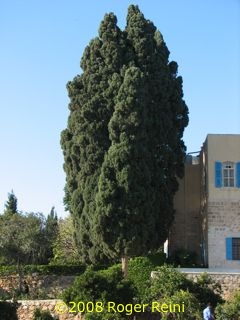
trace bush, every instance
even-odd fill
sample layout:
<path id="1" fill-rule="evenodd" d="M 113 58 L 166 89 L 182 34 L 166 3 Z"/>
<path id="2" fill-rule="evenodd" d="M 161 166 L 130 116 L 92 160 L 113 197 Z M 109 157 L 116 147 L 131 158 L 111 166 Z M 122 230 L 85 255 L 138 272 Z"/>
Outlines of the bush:
<path id="1" fill-rule="evenodd" d="M 7 300 L 11 299 L 11 294 L 7 291 L 1 288 L 0 289 L 0 300 Z"/>
<path id="2" fill-rule="evenodd" d="M 202 309 L 206 307 L 206 303 L 211 302 L 211 303 L 214 307 L 218 304 L 223 302 L 221 295 L 222 292 L 220 283 L 212 279 L 210 275 L 206 273 L 202 273 L 197 279 L 196 283 L 193 282 L 193 286 L 192 286 L 191 290 L 195 295 L 199 302 Z"/>
<path id="3" fill-rule="evenodd" d="M 82 275 L 77 278 L 72 286 L 63 293 L 63 300 L 68 304 L 71 300 L 77 304 L 81 300 L 85 305 L 89 302 L 100 302 L 105 307 L 110 300 L 116 304 L 148 304 L 144 314 L 137 314 L 144 319 L 148 319 L 151 315 L 151 306 L 153 301 L 170 304 L 180 304 L 184 303 L 185 311 L 176 313 L 175 318 L 180 320 L 184 319 L 189 320 L 193 319 L 197 320 L 201 318 L 202 309 L 209 300 L 214 304 L 223 302 L 218 291 L 220 289 L 219 284 L 215 282 L 206 274 L 199 277 L 196 283 L 187 278 L 185 274 L 181 273 L 172 267 L 165 265 L 156 268 L 152 262 L 146 257 L 138 257 L 129 261 L 128 280 L 123 279 L 120 265 L 116 265 L 108 269 L 104 270 L 96 271 L 89 267 Z M 118 320 L 131 318 L 125 313 L 107 313 L 104 307 L 102 312 L 84 313 L 85 320 L 107 320 L 111 319 Z M 158 273 L 155 279 L 150 279 L 150 273 L 155 269 Z M 163 315 L 162 319 L 166 319 L 171 315 L 167 314 Z"/>
<path id="4" fill-rule="evenodd" d="M 85 313 L 85 319 L 91 320 L 104 319 L 124 319 L 124 315 L 120 314 L 113 314 L 108 312 L 106 307 L 108 302 L 113 302 L 117 304 L 121 304 L 125 305 L 133 302 L 135 291 L 130 281 L 123 279 L 122 273 L 120 265 L 115 265 L 105 270 L 94 271 L 92 268 L 88 268 L 85 273 L 78 277 L 75 281 L 73 285 L 63 293 L 63 300 L 67 303 L 72 302 L 76 302 L 76 306 L 80 300 L 82 302 L 86 305 L 89 302 L 95 305 L 99 302 L 102 303 L 103 310 L 100 312 Z"/>
<path id="5" fill-rule="evenodd" d="M 179 290 L 172 295 L 170 296 L 165 296 L 159 301 L 161 304 L 166 303 L 164 304 L 170 305 L 173 310 L 174 315 L 174 319 L 183 320 L 200 320 L 202 319 L 200 306 L 197 299 L 194 295 L 194 294 L 187 291 Z M 165 313 L 163 313 L 161 319 L 164 320 L 169 318 L 169 314 Z"/>
<path id="6" fill-rule="evenodd" d="M 151 273 L 155 268 L 155 266 L 148 257 L 136 257 L 138 258 L 131 259 L 129 262 L 128 278 L 133 284 L 136 290 L 137 296 L 137 302 L 140 303 L 144 302 L 146 299 L 147 294 L 148 296 L 148 291 L 151 284 Z"/>
<path id="7" fill-rule="evenodd" d="M 152 283 L 149 289 L 149 293 L 146 302 L 151 304 L 151 301 L 174 301 L 175 298 L 181 296 L 181 292 L 186 292 L 190 294 L 189 298 L 186 293 L 185 298 L 190 300 L 183 301 L 187 307 L 185 307 L 185 310 L 191 310 L 192 307 L 196 313 L 196 317 L 200 314 L 208 301 L 211 301 L 212 305 L 217 305 L 217 303 L 222 303 L 223 301 L 220 294 L 221 290 L 220 284 L 212 280 L 212 279 L 208 274 L 204 274 L 200 276 L 196 282 L 187 278 L 185 274 L 178 272 L 175 268 L 171 267 L 164 265 L 164 266 L 157 268 L 158 273 L 155 279 L 153 279 Z M 184 318 L 185 316 L 183 314 L 179 314 L 177 319 L 192 319 L 190 318 Z"/>
<path id="8" fill-rule="evenodd" d="M 73 266 L 66 265 L 68 266 L 62 265 L 64 266 L 58 265 L 24 265 L 22 266 L 21 267 L 21 272 L 25 274 L 30 274 L 35 273 L 47 275 L 47 274 L 62 275 L 77 275 L 81 274 L 85 271 L 86 267 L 82 265 L 76 265 L 78 266 L 72 265 Z M 10 266 L 0 266 L 0 276 L 6 276 L 14 274 L 17 274 L 17 267 L 12 265 Z"/>
<path id="9" fill-rule="evenodd" d="M 35 309 L 34 313 L 33 320 L 53 320 L 55 319 L 51 314 L 50 312 L 46 310 L 42 310 L 38 308 L 36 309 Z"/>
<path id="10" fill-rule="evenodd" d="M 17 314 L 17 305 L 16 303 L 12 303 L 4 301 L 0 301 L 0 312 L 1 320 L 16 320 L 18 319 Z"/>
<path id="11" fill-rule="evenodd" d="M 164 296 L 170 296 L 174 294 L 176 292 L 180 290 L 189 290 L 192 286 L 193 282 L 191 280 L 187 279 L 185 275 L 184 274 L 179 272 L 171 266 L 164 265 L 164 266 L 159 267 L 156 269 L 157 273 L 156 278 L 153 279 L 152 282 L 151 286 L 149 290 L 149 297 L 150 301 L 157 300 L 161 297 Z"/>
<path id="12" fill-rule="evenodd" d="M 223 305 L 219 305 L 217 306 L 215 311 L 217 320 L 236 320 L 240 319 L 240 290 L 237 290 Z"/>

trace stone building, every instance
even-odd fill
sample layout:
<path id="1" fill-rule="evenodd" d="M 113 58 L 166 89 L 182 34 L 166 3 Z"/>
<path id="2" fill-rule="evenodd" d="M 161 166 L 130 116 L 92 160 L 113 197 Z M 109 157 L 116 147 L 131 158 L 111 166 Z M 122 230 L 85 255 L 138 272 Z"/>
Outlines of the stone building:
<path id="1" fill-rule="evenodd" d="M 190 252 L 191 251 L 197 254 L 199 264 L 213 268 L 217 267 L 230 268 L 240 268 L 240 135 L 222 134 L 209 134 L 204 143 L 201 150 L 197 156 L 187 156 L 185 166 L 185 177 L 179 183 L 179 189 L 175 197 L 175 221 L 170 231 L 168 245 L 169 256 L 173 255 L 176 250 L 183 249 Z"/>

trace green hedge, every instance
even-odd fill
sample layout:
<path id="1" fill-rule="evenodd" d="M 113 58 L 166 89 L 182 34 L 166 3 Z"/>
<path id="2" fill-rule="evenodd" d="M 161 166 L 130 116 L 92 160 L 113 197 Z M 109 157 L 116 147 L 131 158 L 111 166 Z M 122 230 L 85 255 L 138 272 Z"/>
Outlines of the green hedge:
<path id="1" fill-rule="evenodd" d="M 79 275 L 83 273 L 85 271 L 86 267 L 82 265 L 74 266 L 44 265 L 26 265 L 21 267 L 21 272 L 25 274 L 26 275 L 35 273 L 47 275 L 49 274 L 54 275 Z M 17 268 L 18 267 L 10 265 L 12 266 L 0 266 L 0 276 L 7 276 L 15 274 L 17 274 Z"/>

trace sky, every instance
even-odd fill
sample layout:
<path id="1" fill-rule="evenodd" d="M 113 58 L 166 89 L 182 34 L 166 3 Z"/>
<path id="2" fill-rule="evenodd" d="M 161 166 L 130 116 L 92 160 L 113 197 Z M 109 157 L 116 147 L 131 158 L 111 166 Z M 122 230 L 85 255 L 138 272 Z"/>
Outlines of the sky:
<path id="1" fill-rule="evenodd" d="M 43 212 L 46 216 L 54 205 L 59 217 L 66 217 L 63 203 L 65 176 L 63 169 L 63 157 L 60 145 L 60 133 L 66 126 L 69 113 L 68 106 L 69 101 L 65 84 L 81 73 L 80 62 L 84 49 L 91 39 L 98 35 L 98 27 L 105 13 L 113 12 L 117 15 L 119 28 L 124 29 L 128 5 L 137 4 L 147 19 L 151 20 L 162 34 L 170 52 L 170 60 L 176 60 L 179 66 L 179 73 L 183 78 L 184 97 L 189 109 L 189 124 L 184 134 L 184 139 L 188 152 L 199 151 L 208 133 L 240 134 L 240 0 L 141 0 L 137 1 L 95 0 L 82 1 L 78 0 L 43 0 L 39 1 L 25 0 L 10 0 L 0 2 L 0 212 L 3 212 L 8 193 L 13 190 L 18 200 L 18 210 L 25 212 Z"/>

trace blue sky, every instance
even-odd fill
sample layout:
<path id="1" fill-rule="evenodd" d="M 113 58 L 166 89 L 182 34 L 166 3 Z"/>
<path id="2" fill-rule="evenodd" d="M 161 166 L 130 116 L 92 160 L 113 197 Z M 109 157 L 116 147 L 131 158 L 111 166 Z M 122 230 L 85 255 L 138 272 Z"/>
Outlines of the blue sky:
<path id="1" fill-rule="evenodd" d="M 119 27 L 124 28 L 127 8 L 130 4 L 138 4 L 145 17 L 153 21 L 155 25 L 161 32 L 171 53 L 170 59 L 178 62 L 180 74 L 183 78 L 184 97 L 189 108 L 190 123 L 185 132 L 184 138 L 188 152 L 199 151 L 207 133 L 240 133 L 240 0 L 144 0 L 138 1 L 90 0 L 86 1 L 72 0 L 31 1 L 27 0 L 1 1 L 0 8 L 0 146 L 1 153 L 0 162 L 0 212 L 3 211 L 8 192 L 13 189 L 18 199 L 18 209 L 24 211 L 42 212 L 46 215 L 54 205 L 60 217 L 66 215 L 62 202 L 65 177 L 62 167 L 63 159 L 59 141 L 61 132 L 66 126 L 68 114 L 68 98 L 65 84 L 81 71 L 79 62 L 85 47 L 91 39 L 97 35 L 99 24 L 106 12 L 113 12 L 117 15 Z"/>

